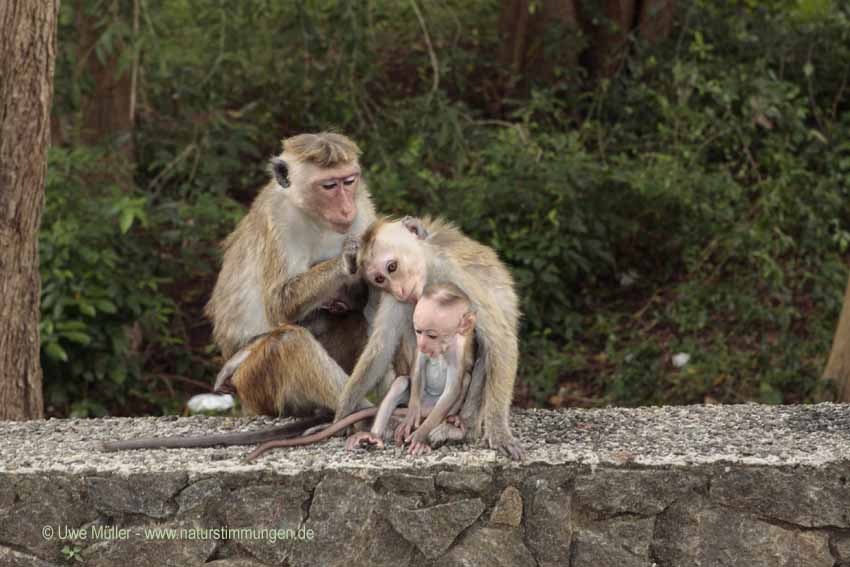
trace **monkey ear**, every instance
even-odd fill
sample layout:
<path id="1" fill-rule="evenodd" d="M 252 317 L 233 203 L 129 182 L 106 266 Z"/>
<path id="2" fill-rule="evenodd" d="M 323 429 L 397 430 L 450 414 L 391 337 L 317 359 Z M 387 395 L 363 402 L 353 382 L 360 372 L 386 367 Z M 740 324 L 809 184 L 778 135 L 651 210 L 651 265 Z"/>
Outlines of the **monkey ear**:
<path id="1" fill-rule="evenodd" d="M 291 183 L 289 179 L 289 171 L 286 163 L 282 158 L 276 157 L 270 160 L 271 171 L 276 181 L 281 187 L 286 188 L 290 187 Z"/>
<path id="2" fill-rule="evenodd" d="M 401 219 L 401 224 L 419 239 L 422 240 L 426 239 L 429 235 L 428 231 L 422 223 L 421 219 L 410 216 L 406 216 Z"/>
<path id="3" fill-rule="evenodd" d="M 463 335 L 467 335 L 474 329 L 477 319 L 476 314 L 470 311 L 464 314 L 461 320 L 459 328 L 459 333 Z"/>

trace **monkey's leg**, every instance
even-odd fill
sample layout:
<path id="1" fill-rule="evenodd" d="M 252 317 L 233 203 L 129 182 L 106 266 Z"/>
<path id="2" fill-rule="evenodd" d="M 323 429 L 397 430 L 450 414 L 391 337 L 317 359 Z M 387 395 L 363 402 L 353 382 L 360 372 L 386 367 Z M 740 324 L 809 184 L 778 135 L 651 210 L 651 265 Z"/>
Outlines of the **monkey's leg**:
<path id="1" fill-rule="evenodd" d="M 327 353 L 309 331 L 296 325 L 283 325 L 261 339 L 252 350 L 251 355 L 241 364 L 232 377 L 232 381 L 248 413 L 271 415 L 305 415 L 317 408 L 329 409 L 333 411 L 336 407 L 340 393 L 348 377 L 342 369 Z"/>

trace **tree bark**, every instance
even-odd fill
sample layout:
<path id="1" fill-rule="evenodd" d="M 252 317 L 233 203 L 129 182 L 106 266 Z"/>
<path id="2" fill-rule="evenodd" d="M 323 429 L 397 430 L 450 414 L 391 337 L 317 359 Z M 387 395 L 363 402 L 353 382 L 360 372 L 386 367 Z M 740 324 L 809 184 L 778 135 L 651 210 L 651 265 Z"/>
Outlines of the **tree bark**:
<path id="1" fill-rule="evenodd" d="M 850 402 L 850 280 L 849 278 L 844 297 L 843 305 L 837 329 L 834 337 L 831 352 L 822 378 L 833 381 L 837 388 L 838 401 L 845 402 Z"/>
<path id="2" fill-rule="evenodd" d="M 602 18 L 585 16 L 585 29 L 591 34 L 590 61 L 592 75 L 596 78 L 610 78 L 616 74 L 623 62 L 625 55 L 628 36 L 635 22 L 636 8 L 635 0 L 603 0 L 602 5 Z"/>
<path id="3" fill-rule="evenodd" d="M 1 0 L 0 5 L 0 116 L 0 247 L 0 419 L 29 419 L 43 417 L 42 380 L 39 356 L 40 282 L 37 238 L 43 204 L 55 58 L 58 0 Z"/>
<path id="4" fill-rule="evenodd" d="M 675 0 L 644 0 L 641 4 L 638 19 L 638 27 L 640 38 L 652 45 L 659 43 L 668 37 L 672 30 L 673 19 L 675 12 Z"/>
<path id="5" fill-rule="evenodd" d="M 125 190 L 131 189 L 133 182 L 132 170 L 135 154 L 133 135 L 134 125 L 134 96 L 133 65 L 120 71 L 120 58 L 127 46 L 122 39 L 115 38 L 111 50 L 102 60 L 98 57 L 96 47 L 104 31 L 99 25 L 103 14 L 89 14 L 86 10 L 87 0 L 76 0 L 76 24 L 79 40 L 79 56 L 81 64 L 92 80 L 93 90 L 84 97 L 81 104 L 82 108 L 81 140 L 84 144 L 96 146 L 110 144 L 112 149 L 106 159 L 116 163 L 107 169 L 111 169 L 111 179 Z M 128 3 L 115 0 L 109 5 L 111 21 L 130 20 Z"/>
<path id="6" fill-rule="evenodd" d="M 554 49 L 546 43 L 553 36 L 549 33 L 553 26 L 559 26 L 561 30 L 571 30 L 576 38 L 580 32 L 576 4 L 576 0 L 545 0 L 534 3 L 534 12 L 530 11 L 532 4 L 530 0 L 502 0 L 499 24 L 502 40 L 499 57 L 499 62 L 515 74 L 528 72 L 538 78 L 551 79 L 555 67 L 559 64 L 565 67 L 575 67 L 578 63 L 578 55 L 577 42 L 560 41 L 564 38 L 558 38 L 558 44 L 565 46 L 561 49 Z"/>

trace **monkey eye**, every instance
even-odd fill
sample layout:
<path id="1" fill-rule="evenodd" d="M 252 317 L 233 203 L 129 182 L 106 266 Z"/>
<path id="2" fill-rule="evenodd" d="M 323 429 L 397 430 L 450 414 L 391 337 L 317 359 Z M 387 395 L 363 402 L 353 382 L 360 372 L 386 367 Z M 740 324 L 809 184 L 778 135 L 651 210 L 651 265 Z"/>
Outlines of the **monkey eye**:
<path id="1" fill-rule="evenodd" d="M 344 185 L 349 186 L 353 184 L 356 180 L 357 176 L 355 175 L 351 175 L 351 176 L 344 178 L 343 181 Z"/>
<path id="2" fill-rule="evenodd" d="M 395 260 L 388 262 L 387 267 L 388 274 L 389 273 L 393 273 L 397 270 L 398 266 L 397 262 Z"/>
<path id="3" fill-rule="evenodd" d="M 382 275 L 378 274 L 380 275 L 375 276 L 374 281 L 377 285 L 381 285 L 385 282 L 386 278 Z"/>
<path id="4" fill-rule="evenodd" d="M 335 181 L 328 181 L 320 183 L 320 184 L 322 188 L 328 190 L 333 189 L 337 186 L 337 182 Z"/>

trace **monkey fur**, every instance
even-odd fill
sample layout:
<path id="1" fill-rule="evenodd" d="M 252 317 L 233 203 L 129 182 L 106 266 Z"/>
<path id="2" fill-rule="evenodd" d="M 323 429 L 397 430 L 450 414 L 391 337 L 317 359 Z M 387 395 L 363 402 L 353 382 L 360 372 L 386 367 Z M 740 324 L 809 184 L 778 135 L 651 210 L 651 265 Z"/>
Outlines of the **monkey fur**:
<path id="1" fill-rule="evenodd" d="M 479 357 L 485 369 L 482 400 L 469 395 L 461 412 L 469 421 L 469 435 L 473 438 L 481 437 L 486 445 L 519 461 L 525 454 L 510 430 L 509 413 L 517 371 L 519 304 L 511 274 L 492 249 L 466 236 L 452 224 L 441 219 L 407 217 L 401 221 L 377 220 L 363 235 L 359 253 L 360 271 L 369 282 L 383 291 L 367 344 L 342 392 L 336 413 L 337 421 L 351 413 L 368 392 L 376 386 L 390 365 L 392 353 L 400 343 L 411 340 L 411 311 L 408 304 L 416 301 L 427 283 L 452 282 L 469 297 L 477 315 L 476 333 Z"/>

